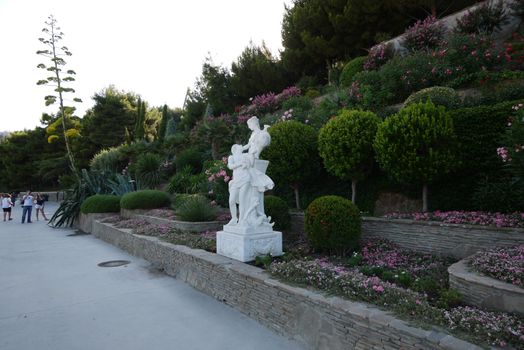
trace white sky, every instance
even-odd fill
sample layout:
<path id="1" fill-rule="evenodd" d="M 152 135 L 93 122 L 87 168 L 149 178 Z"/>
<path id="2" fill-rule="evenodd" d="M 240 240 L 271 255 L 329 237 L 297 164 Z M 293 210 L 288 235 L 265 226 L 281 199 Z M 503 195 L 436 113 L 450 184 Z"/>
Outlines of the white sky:
<path id="1" fill-rule="evenodd" d="M 91 96 L 112 84 L 118 89 L 138 93 L 152 106 L 167 104 L 171 107 L 181 107 L 188 87 L 193 88 L 207 53 L 211 53 L 214 63 L 228 67 L 241 53 L 251 40 L 258 46 L 264 41 L 275 55 L 281 48 L 281 25 L 285 4 L 291 4 L 291 0 L 160 0 L 0 0 L 0 39 L 3 47 L 0 58 L 0 131 L 31 129 L 38 126 L 42 112 L 57 112 L 57 105 L 50 109 L 45 107 L 43 96 L 52 93 L 52 87 L 37 86 L 36 81 L 47 76 L 44 70 L 36 68 L 37 63 L 48 63 L 44 57 L 37 55 L 36 51 L 44 48 L 38 39 L 49 15 L 53 14 L 64 34 L 61 44 L 67 46 L 74 55 L 66 58 L 65 68 L 77 71 L 76 80 L 70 85 L 84 102 L 76 105 L 78 116 L 83 116 L 85 110 L 94 105 Z"/>

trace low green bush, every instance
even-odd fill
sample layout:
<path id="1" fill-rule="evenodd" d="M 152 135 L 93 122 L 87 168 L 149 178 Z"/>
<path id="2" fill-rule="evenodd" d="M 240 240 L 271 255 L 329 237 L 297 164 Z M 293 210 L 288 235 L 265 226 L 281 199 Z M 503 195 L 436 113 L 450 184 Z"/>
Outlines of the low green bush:
<path id="1" fill-rule="evenodd" d="M 405 101 L 404 105 L 407 106 L 415 103 L 428 101 L 426 100 L 430 99 L 435 105 L 440 105 L 444 106 L 447 110 L 459 108 L 461 105 L 461 100 L 457 92 L 453 88 L 447 87 L 437 86 L 433 86 L 435 87 L 426 88 L 418 91 L 410 95 Z"/>
<path id="2" fill-rule="evenodd" d="M 98 195 L 87 197 L 81 204 L 80 210 L 83 214 L 96 213 L 105 213 L 120 212 L 120 203 L 121 197 L 113 195 Z"/>
<path id="3" fill-rule="evenodd" d="M 170 200 L 169 196 L 166 192 L 155 190 L 140 190 L 142 191 L 131 192 L 126 194 L 122 197 L 120 202 L 121 208 L 126 209 L 151 209 L 167 207 L 170 205 Z"/>
<path id="4" fill-rule="evenodd" d="M 350 86 L 352 82 L 355 75 L 356 74 L 364 70 L 363 65 L 367 58 L 367 56 L 361 56 L 353 59 L 348 62 L 344 67 L 340 76 L 340 80 L 339 82 L 341 86 L 345 87 Z"/>
<path id="5" fill-rule="evenodd" d="M 347 199 L 337 196 L 324 196 L 316 199 L 309 205 L 305 213 L 305 229 L 308 240 L 313 248 L 318 251 L 333 254 L 344 255 L 358 248 L 361 234 L 361 221 L 360 212 L 357 206 Z"/>
<path id="6" fill-rule="evenodd" d="M 160 167 L 162 162 L 162 158 L 158 154 L 152 153 L 146 153 L 138 156 L 138 158 L 135 167 L 135 173 L 137 178 L 143 187 L 147 187 L 152 188 L 156 186 L 160 183 L 161 179 L 161 174 Z"/>
<path id="7" fill-rule="evenodd" d="M 176 211 L 178 216 L 180 220 L 184 221 L 195 222 L 199 222 L 212 221 L 216 219 L 217 213 L 216 209 L 207 198 L 201 195 L 193 195 L 185 198 L 178 206 Z"/>
<path id="8" fill-rule="evenodd" d="M 284 200 L 279 197 L 271 195 L 264 196 L 264 207 L 266 216 L 271 217 L 271 221 L 275 223 L 274 229 L 281 231 L 288 230 L 291 226 L 291 218 L 289 212 L 289 208 L 287 204 Z"/>
<path id="9" fill-rule="evenodd" d="M 168 190 L 169 193 L 197 193 L 202 192 L 206 190 L 207 182 L 207 178 L 204 173 L 193 175 L 191 173 L 191 167 L 187 165 L 183 168 L 173 175 L 169 181 Z"/>

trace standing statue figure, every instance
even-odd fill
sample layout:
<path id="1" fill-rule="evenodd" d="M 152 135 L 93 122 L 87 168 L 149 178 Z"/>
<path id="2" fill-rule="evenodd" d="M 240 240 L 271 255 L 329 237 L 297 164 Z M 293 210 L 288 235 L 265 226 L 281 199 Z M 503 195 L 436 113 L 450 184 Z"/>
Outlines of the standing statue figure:
<path id="1" fill-rule="evenodd" d="M 259 159 L 260 154 L 264 148 L 270 144 L 271 140 L 270 134 L 268 132 L 269 125 L 265 125 L 263 129 L 260 128 L 259 120 L 256 116 L 252 116 L 247 122 L 248 127 L 252 132 L 247 145 L 243 146 L 243 150 L 248 150 L 248 153 L 253 154 L 255 159 Z"/>
<path id="2" fill-rule="evenodd" d="M 264 223 L 270 224 L 270 219 L 264 214 L 264 205 L 263 200 L 264 192 L 273 188 L 275 183 L 265 173 L 268 162 L 259 159 L 260 154 L 264 148 L 268 146 L 271 140 L 267 125 L 261 130 L 258 118 L 254 116 L 248 120 L 247 124 L 252 131 L 248 144 L 244 146 L 238 145 L 233 145 L 231 149 L 232 154 L 228 159 L 228 166 L 233 172 L 233 177 L 229 184 L 229 204 L 232 218 L 228 225 L 255 226 L 259 226 Z M 247 149 L 247 153 L 242 152 Z"/>

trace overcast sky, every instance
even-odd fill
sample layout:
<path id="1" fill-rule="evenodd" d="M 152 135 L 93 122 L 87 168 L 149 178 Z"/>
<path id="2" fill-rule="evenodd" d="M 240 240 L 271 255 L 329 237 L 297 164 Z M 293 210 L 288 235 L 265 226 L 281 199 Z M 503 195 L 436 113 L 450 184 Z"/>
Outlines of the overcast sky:
<path id="1" fill-rule="evenodd" d="M 64 34 L 61 44 L 67 46 L 74 55 L 66 58 L 66 68 L 77 71 L 76 81 L 71 85 L 84 102 L 76 106 L 80 117 L 93 104 L 91 96 L 112 84 L 118 89 L 138 93 L 152 106 L 167 104 L 171 107 L 181 107 L 188 87 L 193 87 L 196 79 L 200 74 L 203 61 L 209 51 L 215 63 L 229 67 L 251 40 L 258 46 L 264 41 L 275 55 L 281 48 L 281 25 L 285 4 L 291 4 L 292 0 L 150 0 L 146 1 L 120 0 L 0 0 L 0 36 L 2 43 L 0 71 L 0 131 L 31 129 L 38 126 L 42 112 L 57 112 L 57 106 L 47 110 L 44 104 L 44 96 L 53 92 L 51 87 L 37 86 L 36 81 L 47 76 L 46 72 L 36 67 L 38 63 L 48 63 L 44 57 L 36 55 L 36 51 L 44 48 L 38 39 L 49 15 L 53 14 Z"/>

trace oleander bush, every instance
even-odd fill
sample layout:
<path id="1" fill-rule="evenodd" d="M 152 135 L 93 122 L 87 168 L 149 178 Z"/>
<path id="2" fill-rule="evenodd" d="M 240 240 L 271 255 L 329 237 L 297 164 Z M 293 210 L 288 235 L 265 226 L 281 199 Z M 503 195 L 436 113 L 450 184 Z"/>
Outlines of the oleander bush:
<path id="1" fill-rule="evenodd" d="M 305 213 L 305 229 L 308 240 L 312 247 L 317 251 L 332 254 L 344 255 L 358 248 L 361 234 L 361 221 L 360 212 L 357 206 L 350 201 L 342 197 L 333 195 L 320 197 L 311 202 Z"/>
<path id="2" fill-rule="evenodd" d="M 282 231 L 288 230 L 291 226 L 291 218 L 289 212 L 289 208 L 287 204 L 284 200 L 279 197 L 272 195 L 266 195 L 264 198 L 264 207 L 266 216 L 271 217 L 271 221 L 275 223 L 274 228 L 275 230 Z"/>
<path id="3" fill-rule="evenodd" d="M 95 195 L 87 198 L 83 201 L 81 205 L 80 210 L 83 214 L 94 213 L 105 213 L 120 212 L 120 203 L 121 197 L 113 195 Z"/>
<path id="4" fill-rule="evenodd" d="M 155 190 L 140 190 L 142 191 L 131 192 L 126 194 L 122 196 L 120 204 L 122 209 L 151 209 L 167 207 L 169 206 L 171 202 L 169 196 L 166 192 Z"/>
<path id="5" fill-rule="evenodd" d="M 444 106 L 447 110 L 456 109 L 461 106 L 461 100 L 457 92 L 453 88 L 447 87 L 438 86 L 434 86 L 420 90 L 410 95 L 404 102 L 404 106 L 408 106 L 415 103 L 428 101 L 428 99 L 432 101 L 434 105 L 439 105 Z"/>

